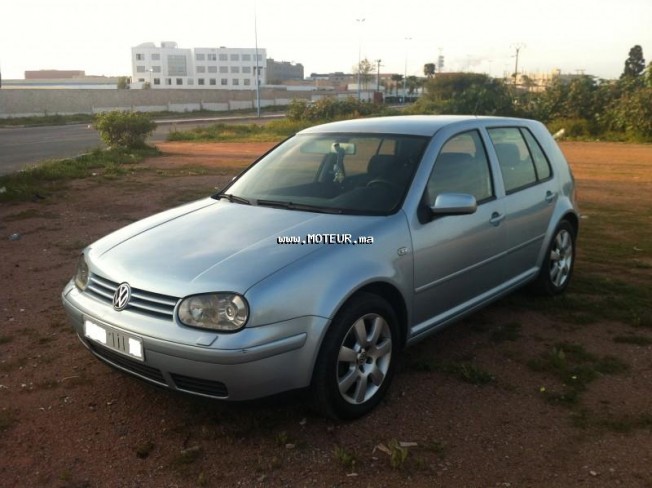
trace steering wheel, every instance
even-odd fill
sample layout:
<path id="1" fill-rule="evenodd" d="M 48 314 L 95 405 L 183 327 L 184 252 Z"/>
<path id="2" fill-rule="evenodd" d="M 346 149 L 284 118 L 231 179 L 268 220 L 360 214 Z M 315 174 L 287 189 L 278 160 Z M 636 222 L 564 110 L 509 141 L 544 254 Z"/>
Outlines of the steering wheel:
<path id="1" fill-rule="evenodd" d="M 393 191 L 397 189 L 397 185 L 390 181 L 385 179 L 380 178 L 376 178 L 371 180 L 365 185 L 368 187 L 385 187 L 385 188 Z"/>

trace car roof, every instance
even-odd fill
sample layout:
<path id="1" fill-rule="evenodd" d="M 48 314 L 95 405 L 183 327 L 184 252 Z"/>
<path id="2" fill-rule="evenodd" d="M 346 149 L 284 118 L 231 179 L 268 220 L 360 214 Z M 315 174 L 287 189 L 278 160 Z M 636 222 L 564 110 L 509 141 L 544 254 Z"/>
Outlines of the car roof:
<path id="1" fill-rule="evenodd" d="M 485 125 L 485 123 L 510 124 L 518 123 L 522 125 L 526 119 L 464 115 L 409 115 L 407 116 L 393 116 L 369 118 L 355 119 L 329 123 L 308 128 L 300 132 L 300 134 L 313 133 L 340 133 L 344 132 L 373 133 L 384 133 L 427 136 L 431 137 L 440 129 L 447 126 L 456 124 L 462 126 L 467 125 L 471 127 L 477 125 Z"/>

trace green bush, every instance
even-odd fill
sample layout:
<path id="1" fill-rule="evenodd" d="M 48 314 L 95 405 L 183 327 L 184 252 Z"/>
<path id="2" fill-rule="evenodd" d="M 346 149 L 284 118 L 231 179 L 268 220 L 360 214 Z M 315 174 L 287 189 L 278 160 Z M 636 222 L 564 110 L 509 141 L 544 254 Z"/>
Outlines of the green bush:
<path id="1" fill-rule="evenodd" d="M 287 111 L 287 117 L 293 121 L 306 121 L 317 122 L 338 120 L 362 117 L 380 113 L 383 109 L 375 104 L 359 101 L 352 97 L 343 100 L 328 97 L 312 102 L 295 99 L 290 104 Z"/>
<path id="2" fill-rule="evenodd" d="M 595 124 L 593 124 L 589 121 L 584 119 L 555 119 L 548 124 L 548 128 L 551 133 L 555 133 L 562 129 L 564 129 L 566 137 L 578 139 L 590 138 L 596 134 Z"/>
<path id="3" fill-rule="evenodd" d="M 153 132 L 156 127 L 156 123 L 152 121 L 149 115 L 137 112 L 113 111 L 96 115 L 93 122 L 93 126 L 99 133 L 103 141 L 111 148 L 121 148 L 125 149 L 142 148 L 146 146 L 145 141 L 148 136 Z"/>

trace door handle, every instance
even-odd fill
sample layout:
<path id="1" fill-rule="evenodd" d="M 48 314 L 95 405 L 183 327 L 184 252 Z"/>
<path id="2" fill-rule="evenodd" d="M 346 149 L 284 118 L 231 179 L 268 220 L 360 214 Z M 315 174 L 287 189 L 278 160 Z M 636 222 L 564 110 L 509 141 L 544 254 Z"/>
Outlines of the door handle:
<path id="1" fill-rule="evenodd" d="M 555 199 L 557 194 L 550 191 L 547 191 L 545 196 L 545 201 L 548 203 L 552 203 Z"/>
<path id="2" fill-rule="evenodd" d="M 494 226 L 498 226 L 504 219 L 505 218 L 505 214 L 501 214 L 497 212 L 493 212 L 490 219 L 490 224 Z"/>

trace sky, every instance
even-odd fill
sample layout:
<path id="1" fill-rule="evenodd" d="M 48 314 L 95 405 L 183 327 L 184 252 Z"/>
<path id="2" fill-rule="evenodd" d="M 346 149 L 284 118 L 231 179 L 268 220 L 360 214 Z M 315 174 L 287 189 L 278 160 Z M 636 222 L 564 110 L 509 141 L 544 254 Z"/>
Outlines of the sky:
<path id="1" fill-rule="evenodd" d="M 652 0 L 448 0 L 414 0 L 405 3 L 395 0 L 183 0 L 0 0 L 0 70 L 3 79 L 23 79 L 25 70 L 53 69 L 85 71 L 87 75 L 131 76 L 131 48 L 145 42 L 176 41 L 181 48 L 210 47 L 254 47 L 256 42 L 275 60 L 302 63 L 306 73 L 351 72 L 360 59 L 381 60 L 380 72 L 422 76 L 424 63 L 436 62 L 439 55 L 445 56 L 444 72 L 466 71 L 501 76 L 514 71 L 518 47 L 518 71 L 526 73 L 546 73 L 559 68 L 565 73 L 584 73 L 607 79 L 618 78 L 631 47 L 641 44 L 647 64 L 652 60 Z"/>

